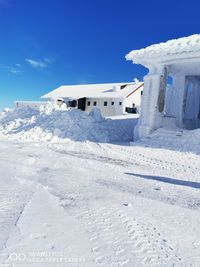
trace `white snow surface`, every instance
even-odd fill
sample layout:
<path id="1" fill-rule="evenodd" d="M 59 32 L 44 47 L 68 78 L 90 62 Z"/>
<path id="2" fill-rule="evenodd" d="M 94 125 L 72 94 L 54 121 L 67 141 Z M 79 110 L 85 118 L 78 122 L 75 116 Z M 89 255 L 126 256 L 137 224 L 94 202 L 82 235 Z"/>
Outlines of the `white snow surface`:
<path id="1" fill-rule="evenodd" d="M 67 138 L 67 142 L 41 142 L 39 137 L 30 139 L 31 134 L 37 135 L 34 130 L 35 123 L 44 130 L 47 125 L 48 133 L 56 129 L 66 132 L 60 128 L 63 123 L 77 120 L 81 125 L 86 124 L 92 127 L 97 124 L 104 125 L 106 121 L 95 108 L 90 116 L 73 110 L 66 110 L 63 106 L 61 111 L 56 111 L 50 106 L 42 111 L 24 110 L 6 111 L 1 115 L 0 158 L 0 267 L 111 267 L 200 267 L 200 156 L 200 130 L 188 131 L 177 129 L 164 129 L 160 129 L 147 138 L 134 143 L 129 146 L 125 143 L 118 144 L 96 143 L 86 140 L 84 133 L 74 131 L 71 140 Z M 113 122 L 112 134 L 119 136 L 122 126 L 127 124 L 126 119 L 107 120 L 110 128 Z M 80 136 L 84 135 L 84 141 L 72 141 Z M 96 132 L 94 136 L 99 136 L 101 132 Z M 116 128 L 120 120 L 120 129 Z M 33 142 L 23 142 L 28 139 Z M 75 129 L 80 132 L 80 127 Z M 100 129 L 96 126 L 95 131 Z"/>
<path id="2" fill-rule="evenodd" d="M 171 130 L 169 126 L 169 128 L 161 128 L 156 131 L 151 135 L 146 138 L 145 138 L 140 141 L 138 141 L 137 144 L 141 144 L 147 146 L 145 147 L 162 148 L 169 149 L 171 150 L 183 152 L 191 152 L 195 154 L 200 155 L 200 129 L 190 130 L 185 130 L 177 128 L 178 129 L 171 128 Z M 135 146 L 136 143 L 131 143 Z"/>
<path id="3" fill-rule="evenodd" d="M 0 266 L 19 267 L 62 267 L 66 266 L 93 267 L 97 266 L 110 267 L 124 266 L 129 267 L 154 267 L 191 266 L 198 267 L 200 262 L 200 198 L 199 194 L 200 186 L 200 159 L 199 155 L 171 150 L 161 146 L 157 148 L 146 146 L 151 144 L 152 140 L 141 141 L 131 146 L 70 141 L 65 145 L 61 144 L 34 142 L 30 143 L 4 139 L 0 141 Z"/>
<path id="4" fill-rule="evenodd" d="M 167 41 L 168 42 L 163 42 L 158 44 L 154 44 L 142 49 L 136 50 L 131 51 L 130 53 L 126 55 L 126 59 L 129 60 L 133 60 L 134 63 L 139 63 L 142 61 L 148 61 L 149 59 L 156 58 L 159 60 L 163 58 L 164 57 L 170 57 L 175 58 L 177 54 L 178 55 L 192 55 L 192 53 L 199 53 L 200 51 L 200 34 L 196 34 L 189 36 Z"/>
<path id="5" fill-rule="evenodd" d="M 96 142 L 108 142 L 131 141 L 133 138 L 133 129 L 138 119 L 130 119 L 127 115 L 127 119 L 112 119 L 110 118 L 106 119 L 101 116 L 99 109 L 95 108 L 91 111 L 89 115 L 77 109 L 68 109 L 64 106 L 59 109 L 57 107 L 50 103 L 46 106 L 42 106 L 41 110 L 37 110 L 25 107 L 26 108 L 17 108 L 11 111 L 4 112 L 0 117 L 0 134 L 14 139 L 30 141 L 44 141 L 61 142 L 69 139 L 77 141 L 84 141 L 88 140 Z"/>

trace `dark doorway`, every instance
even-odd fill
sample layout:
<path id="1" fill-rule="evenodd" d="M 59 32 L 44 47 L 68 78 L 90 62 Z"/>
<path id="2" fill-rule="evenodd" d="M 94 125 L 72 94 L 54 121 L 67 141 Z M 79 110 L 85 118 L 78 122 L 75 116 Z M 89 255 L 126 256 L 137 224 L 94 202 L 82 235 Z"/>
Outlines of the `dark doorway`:
<path id="1" fill-rule="evenodd" d="M 75 100 L 71 100 L 73 101 L 69 101 L 69 107 L 77 107 L 77 101 Z"/>
<path id="2" fill-rule="evenodd" d="M 78 109 L 82 109 L 80 110 L 85 111 L 86 102 L 86 98 L 82 98 L 78 99 Z"/>
<path id="3" fill-rule="evenodd" d="M 187 76 L 186 79 L 185 95 L 184 99 L 183 108 L 183 120 L 184 124 L 187 129 L 193 129 L 200 128 L 200 77 L 198 76 Z"/>

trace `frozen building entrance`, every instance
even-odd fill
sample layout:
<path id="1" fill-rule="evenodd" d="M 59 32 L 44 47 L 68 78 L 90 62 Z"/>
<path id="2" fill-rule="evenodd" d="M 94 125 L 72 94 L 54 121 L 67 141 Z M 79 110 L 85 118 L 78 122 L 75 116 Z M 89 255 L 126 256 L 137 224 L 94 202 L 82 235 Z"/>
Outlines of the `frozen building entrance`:
<path id="1" fill-rule="evenodd" d="M 134 63 L 142 65 L 149 69 L 149 73 L 144 78 L 144 88 L 141 109 L 141 113 L 139 121 L 135 129 L 135 139 L 141 138 L 148 135 L 158 128 L 165 126 L 170 120 L 170 124 L 180 128 L 193 129 L 200 128 L 200 35 L 196 34 L 191 36 L 169 41 L 165 43 L 150 46 L 144 49 L 132 51 L 125 57 L 129 60 L 132 60 Z"/>
<path id="2" fill-rule="evenodd" d="M 183 122 L 186 128 L 191 129 L 193 129 L 200 128 L 200 76 L 187 76 L 186 79 L 185 95 L 184 99 L 183 112 Z"/>

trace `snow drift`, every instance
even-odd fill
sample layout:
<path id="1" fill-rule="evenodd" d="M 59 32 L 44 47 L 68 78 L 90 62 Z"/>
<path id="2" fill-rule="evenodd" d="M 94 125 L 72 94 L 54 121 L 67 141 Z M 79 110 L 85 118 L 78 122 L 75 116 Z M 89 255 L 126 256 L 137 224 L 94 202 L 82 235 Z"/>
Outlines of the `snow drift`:
<path id="1" fill-rule="evenodd" d="M 191 152 L 199 155 L 200 153 L 200 129 L 190 130 L 183 129 L 177 128 L 176 129 L 160 128 L 154 132 L 149 136 L 138 141 L 132 144 L 132 145 L 139 146 L 143 146 L 153 148 L 157 148 L 171 150 L 183 152 Z"/>
<path id="2" fill-rule="evenodd" d="M 89 115 L 77 109 L 69 109 L 62 107 L 58 111 L 51 103 L 45 107 L 43 105 L 39 111 L 31 108 L 17 108 L 13 110 L 8 110 L 2 113 L 0 117 L 0 134 L 10 138 L 31 141 L 51 141 L 55 142 L 67 139 L 70 139 L 76 141 L 83 141 L 87 140 L 97 142 L 114 142 L 129 141 L 133 139 L 133 130 L 137 120 L 131 119 L 115 120 L 102 118 L 100 111 L 96 108 L 91 111 Z"/>

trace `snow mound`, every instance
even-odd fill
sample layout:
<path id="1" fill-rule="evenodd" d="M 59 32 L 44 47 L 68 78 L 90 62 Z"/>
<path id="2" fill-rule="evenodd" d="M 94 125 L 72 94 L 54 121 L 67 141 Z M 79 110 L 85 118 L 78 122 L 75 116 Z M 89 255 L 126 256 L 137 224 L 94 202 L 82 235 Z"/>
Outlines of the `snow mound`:
<path id="1" fill-rule="evenodd" d="M 132 133 L 137 120 L 131 119 L 118 119 L 120 120 L 105 119 L 101 114 L 99 109 L 95 108 L 88 114 L 77 109 L 68 109 L 63 106 L 58 111 L 51 103 L 46 106 L 42 106 L 40 110 L 36 110 L 31 108 L 18 108 L 4 112 L 0 116 L 0 134 L 9 138 L 31 141 L 51 141 L 56 142 L 68 139 L 76 141 L 85 141 L 87 140 L 95 142 L 118 142 L 131 141 L 133 137 Z"/>
<path id="2" fill-rule="evenodd" d="M 151 135 L 132 144 L 137 145 L 145 146 L 146 147 L 159 148 L 173 150 L 183 152 L 191 152 L 196 154 L 200 154 L 200 129 L 191 130 L 179 129 L 178 128 L 173 130 L 162 128 L 161 128 L 157 130 Z"/>
<path id="3" fill-rule="evenodd" d="M 104 118 L 101 113 L 99 109 L 98 108 L 94 108 L 90 111 L 89 115 L 97 122 L 101 122 L 105 119 Z"/>

